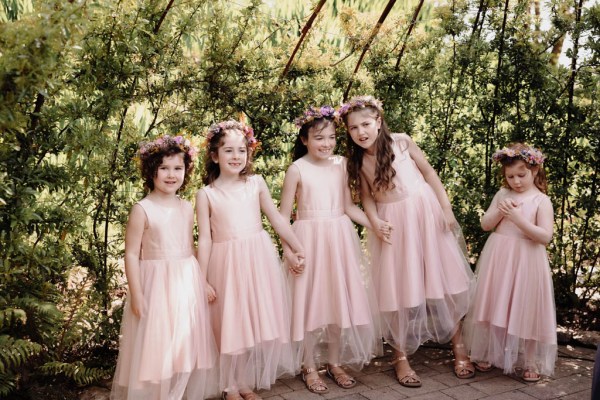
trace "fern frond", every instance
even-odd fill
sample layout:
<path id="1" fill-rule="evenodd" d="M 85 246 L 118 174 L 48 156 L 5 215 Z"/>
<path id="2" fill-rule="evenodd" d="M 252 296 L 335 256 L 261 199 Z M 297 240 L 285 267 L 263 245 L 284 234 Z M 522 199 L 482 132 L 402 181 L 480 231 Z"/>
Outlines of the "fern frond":
<path id="1" fill-rule="evenodd" d="M 86 367 L 80 360 L 72 363 L 67 363 L 55 361 L 45 363 L 40 369 L 45 375 L 63 375 L 73 380 L 77 385 L 82 386 L 91 384 L 110 377 L 111 373 L 110 371 L 99 368 L 94 368 Z"/>
<path id="2" fill-rule="evenodd" d="M 0 374 L 4 374 L 9 370 L 19 367 L 31 358 L 39 354 L 42 350 L 42 346 L 38 344 L 25 339 L 16 339 L 7 335 L 0 335 Z"/>
<path id="3" fill-rule="evenodd" d="M 16 389 L 16 377 L 12 374 L 10 374 L 0 373 L 0 398 L 5 398 L 5 397 Z"/>
<path id="4" fill-rule="evenodd" d="M 27 320 L 26 312 L 22 309 L 18 308 L 7 308 L 0 311 L 0 330 L 8 328 L 14 325 L 18 322 L 25 324 Z"/>

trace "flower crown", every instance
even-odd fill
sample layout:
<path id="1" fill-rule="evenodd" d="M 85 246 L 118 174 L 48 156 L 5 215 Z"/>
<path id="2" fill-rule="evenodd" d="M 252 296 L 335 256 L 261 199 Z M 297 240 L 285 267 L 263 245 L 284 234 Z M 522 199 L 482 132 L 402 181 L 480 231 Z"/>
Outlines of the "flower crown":
<path id="1" fill-rule="evenodd" d="M 205 141 L 202 147 L 208 147 L 213 137 L 218 134 L 224 131 L 229 130 L 240 130 L 247 139 L 248 147 L 252 150 L 256 149 L 260 144 L 254 136 L 254 132 L 252 128 L 241 121 L 228 120 L 219 123 L 213 124 L 208 128 Z"/>
<path id="2" fill-rule="evenodd" d="M 188 154 L 192 160 L 196 157 L 198 150 L 192 143 L 190 140 L 181 135 L 174 136 L 164 135 L 157 138 L 153 141 L 145 142 L 141 142 L 138 152 L 139 159 L 143 160 L 155 153 L 166 150 L 173 147 L 179 147 L 183 152 Z"/>
<path id="3" fill-rule="evenodd" d="M 531 165 L 541 165 L 546 158 L 542 152 L 532 147 L 529 147 L 519 150 L 512 148 L 507 148 L 505 147 L 495 152 L 492 156 L 492 160 L 496 162 L 501 162 L 504 160 L 520 159 L 527 163 Z"/>
<path id="4" fill-rule="evenodd" d="M 304 111 L 303 115 L 295 119 L 294 122 L 297 128 L 301 128 L 302 126 L 315 120 L 316 119 L 326 118 L 333 119 L 335 118 L 335 112 L 334 108 L 328 105 L 317 108 L 311 106 L 305 111 Z"/>
<path id="5" fill-rule="evenodd" d="M 342 121 L 343 117 L 350 112 L 369 107 L 376 108 L 381 114 L 383 111 L 382 102 L 374 97 L 369 95 L 359 96 L 354 97 L 348 102 L 341 105 L 337 110 L 335 114 L 335 117 L 338 122 Z"/>

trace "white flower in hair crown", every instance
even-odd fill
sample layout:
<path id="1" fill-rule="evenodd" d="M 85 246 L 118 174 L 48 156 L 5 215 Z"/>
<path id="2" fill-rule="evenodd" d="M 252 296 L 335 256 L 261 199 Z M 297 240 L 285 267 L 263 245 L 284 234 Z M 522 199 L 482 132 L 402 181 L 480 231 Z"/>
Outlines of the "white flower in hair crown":
<path id="1" fill-rule="evenodd" d="M 513 148 L 509 148 L 505 147 L 495 152 L 492 156 L 492 160 L 496 162 L 500 162 L 507 159 L 520 159 L 531 165 L 540 165 L 544 162 L 546 158 L 542 152 L 532 147 L 524 148 L 526 149 L 517 150 Z"/>
<path id="2" fill-rule="evenodd" d="M 301 128 L 302 126 L 315 120 L 316 119 L 327 118 L 334 119 L 335 115 L 335 111 L 334 108 L 328 105 L 317 108 L 311 106 L 305 111 L 304 111 L 303 115 L 295 119 L 294 123 L 297 128 Z"/>
<path id="3" fill-rule="evenodd" d="M 341 121 L 344 116 L 350 112 L 362 109 L 369 107 L 377 109 L 381 114 L 383 111 L 382 102 L 374 97 L 368 95 L 366 96 L 356 96 L 346 103 L 342 104 L 336 111 L 335 116 L 338 121 Z"/>

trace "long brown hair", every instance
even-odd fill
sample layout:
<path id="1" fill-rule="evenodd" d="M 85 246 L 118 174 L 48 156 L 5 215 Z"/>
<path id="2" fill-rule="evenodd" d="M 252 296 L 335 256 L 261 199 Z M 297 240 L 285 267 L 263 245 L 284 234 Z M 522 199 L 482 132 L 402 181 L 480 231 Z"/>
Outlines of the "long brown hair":
<path id="1" fill-rule="evenodd" d="M 385 191 L 393 189 L 395 186 L 392 181 L 396 173 L 392 165 L 395 158 L 393 150 L 393 139 L 390 131 L 384 119 L 382 111 L 375 107 L 368 105 L 362 105 L 363 107 L 351 109 L 342 116 L 342 119 L 347 128 L 347 119 L 349 114 L 362 110 L 369 110 L 372 114 L 372 118 L 381 118 L 381 124 L 378 135 L 374 143 L 376 159 L 375 178 L 373 184 L 373 191 Z M 348 184 L 354 195 L 360 192 L 362 183 L 360 176 L 365 149 L 357 145 L 352 139 L 347 129 L 348 146 L 346 146 L 348 162 L 347 166 L 348 178 Z"/>

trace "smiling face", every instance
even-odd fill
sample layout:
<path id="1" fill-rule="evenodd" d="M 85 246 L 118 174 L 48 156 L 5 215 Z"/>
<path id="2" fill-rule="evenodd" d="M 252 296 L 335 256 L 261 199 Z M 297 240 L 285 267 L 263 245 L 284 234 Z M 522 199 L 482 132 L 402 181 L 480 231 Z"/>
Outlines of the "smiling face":
<path id="1" fill-rule="evenodd" d="M 356 144 L 370 153 L 374 150 L 373 146 L 377 138 L 381 124 L 381 118 L 376 111 L 369 108 L 365 108 L 359 110 L 350 112 L 347 116 L 346 121 L 346 125 L 349 135 Z"/>
<path id="2" fill-rule="evenodd" d="M 184 159 L 184 153 L 178 153 L 173 155 L 163 157 L 162 162 L 159 166 L 153 179 L 154 186 L 154 190 L 166 194 L 176 194 L 177 192 L 184 182 L 186 169 Z"/>
<path id="3" fill-rule="evenodd" d="M 528 191 L 534 186 L 534 180 L 538 171 L 537 167 L 528 168 L 525 162 L 521 160 L 517 160 L 511 164 L 504 167 L 504 176 L 509 187 L 516 192 L 521 193 Z"/>
<path id="4" fill-rule="evenodd" d="M 308 155 L 313 161 L 317 162 L 325 160 L 331 156 L 336 145 L 336 136 L 335 125 L 331 122 L 328 121 L 324 123 L 314 126 L 309 129 L 307 138 L 301 137 L 302 143 L 307 147 Z"/>
<path id="5" fill-rule="evenodd" d="M 223 136 L 221 140 L 221 144 L 217 151 L 217 154 L 212 154 L 213 161 L 219 165 L 220 175 L 227 176 L 239 176 L 246 166 L 248 161 L 248 148 L 247 141 L 243 133 L 237 130 L 228 130 Z"/>

